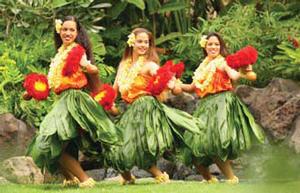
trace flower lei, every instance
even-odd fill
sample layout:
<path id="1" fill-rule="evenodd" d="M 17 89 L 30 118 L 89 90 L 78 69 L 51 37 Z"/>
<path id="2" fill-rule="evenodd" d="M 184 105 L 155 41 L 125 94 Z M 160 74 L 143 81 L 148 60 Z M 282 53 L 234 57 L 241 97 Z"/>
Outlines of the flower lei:
<path id="1" fill-rule="evenodd" d="M 72 49 L 78 45 L 77 43 L 73 42 L 73 43 L 69 45 L 66 48 L 63 44 L 58 50 L 58 52 L 55 56 L 54 59 L 51 60 L 50 68 L 48 74 L 48 81 L 51 89 L 52 88 L 56 88 L 54 87 L 60 85 L 61 82 L 62 70 L 64 66 L 66 59 L 67 58 L 69 53 Z"/>
<path id="2" fill-rule="evenodd" d="M 224 57 L 223 57 L 220 55 L 210 62 L 207 57 L 204 60 L 199 66 L 194 73 L 193 80 L 193 81 L 195 84 L 196 88 L 200 89 L 202 91 L 208 86 L 209 86 L 212 81 L 214 74 L 216 71 L 217 67 L 223 65 L 225 61 Z"/>
<path id="3" fill-rule="evenodd" d="M 137 63 L 132 64 L 132 60 L 131 59 L 127 59 L 120 70 L 120 74 L 118 77 L 117 81 L 121 93 L 125 91 L 130 89 L 132 84 L 144 65 L 145 59 L 143 56 L 140 56 L 136 62 Z"/>

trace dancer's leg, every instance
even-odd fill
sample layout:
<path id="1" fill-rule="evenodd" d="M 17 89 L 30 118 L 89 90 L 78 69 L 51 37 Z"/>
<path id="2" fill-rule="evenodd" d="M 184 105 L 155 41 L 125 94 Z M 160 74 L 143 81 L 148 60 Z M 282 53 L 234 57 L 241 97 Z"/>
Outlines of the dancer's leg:
<path id="1" fill-rule="evenodd" d="M 68 171 L 75 176 L 82 182 L 83 182 L 90 178 L 89 177 L 83 170 L 81 167 L 79 162 L 67 153 L 63 152 L 59 160 L 60 165 L 67 171 Z"/>

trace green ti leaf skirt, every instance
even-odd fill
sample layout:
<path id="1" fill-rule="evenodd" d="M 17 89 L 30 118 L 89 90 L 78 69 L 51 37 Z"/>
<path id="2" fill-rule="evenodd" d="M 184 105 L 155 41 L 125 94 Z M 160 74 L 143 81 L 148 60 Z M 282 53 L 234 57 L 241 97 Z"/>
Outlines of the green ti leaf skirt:
<path id="1" fill-rule="evenodd" d="M 66 151 L 73 156 L 76 157 L 79 149 L 90 156 L 103 157 L 104 155 L 104 147 L 109 147 L 114 144 L 120 144 L 122 140 L 118 137 L 116 127 L 109 118 L 103 108 L 86 93 L 79 90 L 71 89 L 73 90 L 67 90 L 62 93 L 59 100 L 54 105 L 51 111 L 46 116 L 42 122 L 38 131 L 28 148 L 27 155 L 31 156 L 37 165 L 38 166 L 43 169 L 47 169 L 53 173 L 59 168 L 58 161 L 63 151 Z"/>
<path id="2" fill-rule="evenodd" d="M 112 148 L 106 157 L 108 164 L 120 171 L 130 171 L 134 165 L 144 169 L 149 169 L 166 150 L 172 149 L 177 142 L 183 142 L 183 134 L 185 130 L 189 130 L 192 133 L 197 133 L 198 129 L 197 120 L 187 113 L 176 109 L 171 108 L 161 103 L 152 96 L 142 96 L 132 103 L 120 118 L 116 124 L 123 138 L 123 146 Z"/>
<path id="3" fill-rule="evenodd" d="M 264 134 L 260 126 L 256 124 L 254 118 L 247 108 L 234 93 L 228 91 L 205 97 L 198 102 L 196 109 L 193 114 L 205 127 L 199 127 L 200 134 L 195 134 L 188 131 L 185 132 L 184 137 L 186 144 L 189 144 L 189 149 L 184 152 L 191 152 L 192 156 L 204 165 L 208 165 L 212 163 L 212 158 L 218 158 L 224 161 L 228 159 L 233 159 L 237 158 L 240 152 L 250 148 L 254 139 L 262 143 L 264 142 Z M 189 155 L 186 154 L 185 157 Z"/>

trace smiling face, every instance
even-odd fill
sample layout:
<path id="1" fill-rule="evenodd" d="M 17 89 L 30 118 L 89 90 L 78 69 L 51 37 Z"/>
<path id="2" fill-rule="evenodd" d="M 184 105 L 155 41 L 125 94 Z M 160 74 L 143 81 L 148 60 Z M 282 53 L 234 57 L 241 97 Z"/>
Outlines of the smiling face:
<path id="1" fill-rule="evenodd" d="M 147 33 L 143 32 L 139 33 L 138 33 L 135 38 L 135 42 L 133 48 L 133 52 L 137 54 L 138 55 L 145 55 L 149 49 L 150 43 L 149 37 Z"/>
<path id="2" fill-rule="evenodd" d="M 65 21 L 62 25 L 62 27 L 60 31 L 60 36 L 62 40 L 64 46 L 66 46 L 74 42 L 78 34 L 76 22 L 69 20 L 71 21 Z"/>
<path id="3" fill-rule="evenodd" d="M 207 41 L 205 49 L 208 57 L 211 59 L 213 59 L 217 57 L 220 53 L 220 51 L 221 45 L 219 40 L 216 36 L 213 36 L 209 37 L 208 41 Z"/>

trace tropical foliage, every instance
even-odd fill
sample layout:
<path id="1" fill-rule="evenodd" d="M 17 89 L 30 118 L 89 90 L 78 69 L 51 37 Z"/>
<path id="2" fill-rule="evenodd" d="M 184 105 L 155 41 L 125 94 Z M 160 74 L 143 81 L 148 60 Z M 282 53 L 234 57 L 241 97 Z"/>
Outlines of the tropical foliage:
<path id="1" fill-rule="evenodd" d="M 18 117 L 23 119 L 35 126 L 39 125 L 40 121 L 50 108 L 56 97 L 52 94 L 47 101 L 37 102 L 33 100 L 29 102 L 20 99 L 23 91 L 22 83 L 26 74 L 33 72 L 46 74 L 51 58 L 55 53 L 52 38 L 54 20 L 70 14 L 76 15 L 88 30 L 93 46 L 96 63 L 100 70 L 100 75 L 104 82 L 113 82 L 117 66 L 123 52 L 129 32 L 135 27 L 145 27 L 151 30 L 155 36 L 162 63 L 172 58 L 175 62 L 184 61 L 186 68 L 182 78 L 183 82 L 190 82 L 192 73 L 203 58 L 199 42 L 201 36 L 211 31 L 216 31 L 221 33 L 231 53 L 232 53 L 247 45 L 253 45 L 259 52 L 258 62 L 253 66 L 258 75 L 258 80 L 252 83 L 242 82 L 260 87 L 265 86 L 275 75 L 296 80 L 300 80 L 299 55 L 299 48 L 295 47 L 289 38 L 299 41 L 300 33 L 299 25 L 300 15 L 300 3 L 296 0 L 255 1 L 239 0 L 93 0 L 0 0 L 0 28 L 3 32 L 0 37 L 0 112 L 11 112 Z"/>

